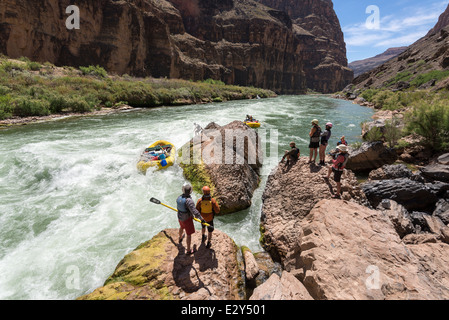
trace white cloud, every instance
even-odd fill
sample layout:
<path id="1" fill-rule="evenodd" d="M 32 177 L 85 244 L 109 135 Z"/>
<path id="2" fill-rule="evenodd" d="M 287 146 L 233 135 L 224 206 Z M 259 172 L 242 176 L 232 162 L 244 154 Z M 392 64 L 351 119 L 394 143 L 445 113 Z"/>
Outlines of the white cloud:
<path id="1" fill-rule="evenodd" d="M 374 30 L 367 28 L 365 22 L 349 25 L 342 28 L 345 35 L 345 40 L 349 50 L 352 47 L 383 47 L 406 46 L 411 44 L 426 34 L 434 25 L 438 19 L 439 15 L 446 9 L 447 1 L 430 4 L 424 2 L 418 7 L 412 7 L 406 8 L 392 15 L 387 15 L 383 16 L 382 8 L 380 8 L 381 17 L 380 22 L 380 29 Z"/>

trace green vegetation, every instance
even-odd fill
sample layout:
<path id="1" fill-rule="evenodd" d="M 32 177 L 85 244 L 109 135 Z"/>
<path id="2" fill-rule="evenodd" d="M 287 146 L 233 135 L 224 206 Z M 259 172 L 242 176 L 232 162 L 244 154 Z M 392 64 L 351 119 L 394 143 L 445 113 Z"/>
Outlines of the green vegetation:
<path id="1" fill-rule="evenodd" d="M 424 101 L 415 104 L 412 108 L 406 115 L 406 132 L 419 134 L 425 138 L 424 143 L 428 144 L 434 151 L 441 151 L 447 149 L 449 146 L 449 109 L 447 103 L 440 101 L 434 102 Z"/>
<path id="2" fill-rule="evenodd" d="M 436 80 L 437 82 L 448 77 L 449 77 L 449 70 L 435 70 L 427 73 L 421 74 L 419 75 L 410 82 L 410 85 L 417 88 L 426 83 L 427 83 L 432 80 Z"/>
<path id="3" fill-rule="evenodd" d="M 421 75 L 411 81 L 412 87 L 408 90 L 395 92 L 387 89 L 367 89 L 360 96 L 372 103 L 378 108 L 385 110 L 401 110 L 404 114 L 403 125 L 404 129 L 399 129 L 399 123 L 398 119 L 392 119 L 387 122 L 382 132 L 376 129 L 372 130 L 365 135 L 364 139 L 367 141 L 374 141 L 381 140 L 387 142 L 389 146 L 401 149 L 409 145 L 400 138 L 412 134 L 417 134 L 423 137 L 421 144 L 425 144 L 435 152 L 445 151 L 449 149 L 449 90 L 443 89 L 438 91 L 434 90 L 418 90 L 414 88 L 435 78 L 437 81 L 449 77 L 449 71 L 432 71 Z"/>
<path id="4" fill-rule="evenodd" d="M 399 73 L 386 84 L 386 86 L 390 86 L 397 83 L 401 81 L 408 81 L 412 78 L 413 74 L 409 71 L 405 71 Z"/>
<path id="5" fill-rule="evenodd" d="M 48 62 L 43 64 L 33 62 L 26 58 L 15 60 L 0 55 L 0 120 L 10 118 L 14 116 L 38 116 L 72 112 L 83 113 L 106 107 L 110 108 L 120 104 L 127 104 L 133 107 L 155 107 L 163 105 L 172 106 L 189 104 L 219 102 L 243 99 L 275 97 L 272 91 L 256 88 L 225 85 L 222 81 L 210 79 L 198 82 L 189 81 L 147 78 L 134 78 L 127 75 L 122 77 L 110 75 L 100 66 L 81 67 L 77 69 L 72 67 L 57 67 Z"/>

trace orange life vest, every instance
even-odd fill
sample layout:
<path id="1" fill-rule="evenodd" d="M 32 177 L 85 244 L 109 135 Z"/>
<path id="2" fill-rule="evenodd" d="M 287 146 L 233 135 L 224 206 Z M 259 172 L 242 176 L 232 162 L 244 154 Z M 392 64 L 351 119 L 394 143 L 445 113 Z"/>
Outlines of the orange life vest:
<path id="1" fill-rule="evenodd" d="M 212 200 L 211 198 L 208 199 L 203 197 L 201 200 L 201 215 L 204 219 L 207 223 L 208 222 L 212 221 L 214 217 L 214 213 L 213 209 Z"/>

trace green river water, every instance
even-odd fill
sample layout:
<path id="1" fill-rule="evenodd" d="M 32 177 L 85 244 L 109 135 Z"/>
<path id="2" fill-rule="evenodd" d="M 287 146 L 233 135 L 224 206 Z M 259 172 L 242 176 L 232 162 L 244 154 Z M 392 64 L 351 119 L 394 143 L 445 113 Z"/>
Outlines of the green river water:
<path id="1" fill-rule="evenodd" d="M 282 96 L 272 99 L 237 101 L 214 104 L 136 110 L 108 115 L 73 118 L 0 130 L 0 275 L 0 299 L 74 299 L 102 285 L 123 256 L 164 229 L 178 227 L 176 213 L 148 201 L 153 196 L 173 206 L 185 180 L 180 167 L 176 165 L 164 171 L 139 174 L 135 166 L 143 149 L 157 140 L 163 139 L 174 143 L 178 149 L 193 137 L 193 122 L 204 127 L 212 121 L 224 125 L 235 120 L 243 120 L 246 114 L 252 114 L 263 123 L 263 129 L 278 133 L 278 138 L 269 140 L 269 144 L 276 144 L 280 156 L 291 140 L 297 141 L 302 156 L 308 155 L 308 135 L 311 119 L 318 118 L 321 125 L 330 120 L 334 125 L 330 145 L 334 147 L 343 133 L 350 143 L 360 140 L 360 123 L 371 118 L 373 110 L 341 100 L 337 100 L 322 96 Z M 262 182 L 254 194 L 252 207 L 236 214 L 215 218 L 215 226 L 229 235 L 239 246 L 245 245 L 255 252 L 263 250 L 259 243 L 259 226 L 262 194 L 268 175 L 275 165 L 271 163 L 262 167 Z"/>

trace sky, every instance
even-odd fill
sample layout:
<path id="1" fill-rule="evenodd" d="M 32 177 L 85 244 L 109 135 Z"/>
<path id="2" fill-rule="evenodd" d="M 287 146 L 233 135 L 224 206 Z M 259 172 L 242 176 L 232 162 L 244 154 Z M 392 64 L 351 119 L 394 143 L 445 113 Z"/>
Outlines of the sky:
<path id="1" fill-rule="evenodd" d="M 344 35 L 346 44 L 348 60 L 349 63 L 354 61 L 372 57 L 383 52 L 392 47 L 408 46 L 427 34 L 430 29 L 436 24 L 441 13 L 443 13 L 449 4 L 449 0 L 373 0 L 333 0 L 335 11 L 339 19 Z"/>

